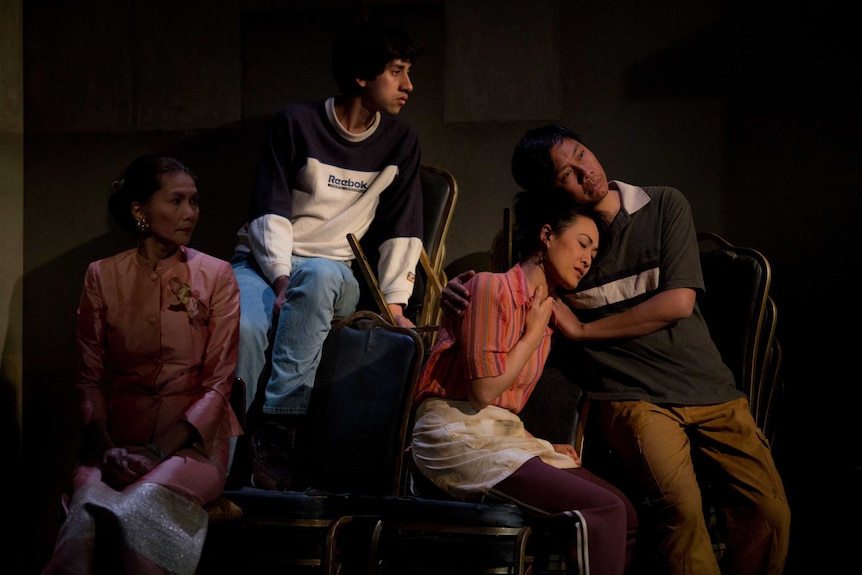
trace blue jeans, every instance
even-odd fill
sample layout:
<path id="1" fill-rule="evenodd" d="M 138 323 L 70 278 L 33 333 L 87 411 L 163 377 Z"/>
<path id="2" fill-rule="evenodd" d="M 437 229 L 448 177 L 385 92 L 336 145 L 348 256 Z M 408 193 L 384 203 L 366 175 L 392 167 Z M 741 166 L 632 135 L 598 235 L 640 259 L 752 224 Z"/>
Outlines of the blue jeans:
<path id="1" fill-rule="evenodd" d="M 241 294 L 241 311 L 237 374 L 245 380 L 247 385 L 247 405 L 251 406 L 261 379 L 265 372 L 269 343 L 272 338 L 271 359 L 271 372 L 266 383 L 263 413 L 273 415 L 305 414 L 307 410 L 324 341 L 328 334 L 334 318 L 346 316 L 354 312 L 359 299 L 359 286 L 348 262 L 317 258 L 293 256 L 291 277 L 286 293 L 286 301 L 280 312 L 273 334 L 272 306 L 276 296 L 251 255 L 236 253 L 231 261 Z"/>

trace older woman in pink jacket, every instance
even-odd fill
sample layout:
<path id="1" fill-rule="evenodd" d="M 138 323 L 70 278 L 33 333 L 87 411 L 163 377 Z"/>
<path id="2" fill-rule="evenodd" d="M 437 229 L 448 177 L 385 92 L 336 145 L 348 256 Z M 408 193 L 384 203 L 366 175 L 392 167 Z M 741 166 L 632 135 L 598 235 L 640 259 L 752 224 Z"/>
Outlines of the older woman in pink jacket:
<path id="1" fill-rule="evenodd" d="M 230 264 L 186 247 L 199 217 L 198 196 L 195 180 L 188 168 L 173 158 L 147 154 L 130 163 L 122 179 L 114 183 L 109 208 L 118 223 L 139 233 L 138 247 L 89 264 L 78 312 L 77 338 L 80 360 L 77 380 L 83 429 L 80 462 L 73 473 L 68 513 L 57 540 L 55 554 L 43 573 L 195 573 L 206 532 L 208 518 L 202 506 L 220 496 L 226 480 L 230 439 L 242 430 L 228 403 L 236 364 L 240 307 L 238 289 Z"/>

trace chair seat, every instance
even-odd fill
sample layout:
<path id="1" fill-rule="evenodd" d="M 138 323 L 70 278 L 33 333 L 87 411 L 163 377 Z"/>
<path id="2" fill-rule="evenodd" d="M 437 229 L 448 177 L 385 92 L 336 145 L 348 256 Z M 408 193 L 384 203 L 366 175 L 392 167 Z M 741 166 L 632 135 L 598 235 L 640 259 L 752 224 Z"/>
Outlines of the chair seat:
<path id="1" fill-rule="evenodd" d="M 380 501 L 378 522 L 372 538 L 371 563 L 379 568 L 396 572 L 425 573 L 437 575 L 448 573 L 561 573 L 565 570 L 564 547 L 558 542 L 570 540 L 572 532 L 581 528 L 578 516 L 567 514 L 541 516 L 530 514 L 512 503 L 494 499 L 481 502 L 469 502 L 411 495 L 384 498 Z"/>
<path id="2" fill-rule="evenodd" d="M 224 492 L 223 496 L 243 511 L 238 519 L 211 523 L 202 563 L 199 567 L 199 575 L 231 572 L 254 573 L 339 573 L 343 568 L 351 572 L 363 571 L 377 517 L 368 515 L 378 511 L 380 498 L 373 496 L 361 496 L 333 494 L 320 491 L 274 491 L 245 486 L 241 488 Z M 240 553 L 236 550 L 255 550 L 250 554 Z"/>
<path id="3" fill-rule="evenodd" d="M 382 497 L 355 495 L 341 495 L 311 490 L 304 492 L 267 490 L 251 487 L 243 487 L 236 490 L 224 492 L 223 496 L 242 510 L 242 515 L 253 520 L 276 516 L 282 521 L 293 516 L 305 519 L 338 517 L 345 515 L 377 516 L 385 520 L 392 518 L 408 518 L 413 522 L 451 522 L 488 527 L 522 527 L 529 522 L 521 508 L 511 503 L 501 502 L 470 502 L 411 496 L 396 496 Z"/>
<path id="4" fill-rule="evenodd" d="M 499 502 L 469 502 L 410 496 L 383 498 L 380 507 L 380 515 L 384 521 L 396 518 L 400 521 L 407 520 L 414 523 L 445 523 L 452 528 L 457 525 L 474 526 L 480 525 L 484 528 L 498 527 L 521 528 L 528 524 L 528 520 L 523 511 L 514 504 Z"/>
<path id="5" fill-rule="evenodd" d="M 224 495 L 214 501 L 207 504 L 205 508 L 208 515 L 208 519 L 209 523 L 239 519 L 242 515 L 242 509 Z"/>
<path id="6" fill-rule="evenodd" d="M 238 489 L 224 492 L 223 496 L 238 506 L 246 517 L 256 521 L 274 516 L 280 520 L 288 520 L 292 517 L 300 517 L 304 519 L 333 519 L 345 515 L 364 515 L 376 512 L 379 498 L 371 496 L 351 495 L 347 494 L 341 495 L 318 490 L 296 491 L 273 491 L 247 486 Z"/>
<path id="7" fill-rule="evenodd" d="M 386 572 L 425 573 L 439 575 L 450 573 L 526 573 L 525 564 L 533 562 L 526 552 L 531 530 L 525 515 L 517 506 L 507 503 L 478 503 L 411 496 L 385 498 L 381 503 L 380 517 L 371 540 L 371 564 Z"/>

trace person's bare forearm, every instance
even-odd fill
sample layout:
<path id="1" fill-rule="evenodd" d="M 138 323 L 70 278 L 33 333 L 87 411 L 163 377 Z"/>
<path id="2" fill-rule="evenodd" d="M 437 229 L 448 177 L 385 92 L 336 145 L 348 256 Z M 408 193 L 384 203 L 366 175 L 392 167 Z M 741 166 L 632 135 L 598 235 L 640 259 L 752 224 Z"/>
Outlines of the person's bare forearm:
<path id="1" fill-rule="evenodd" d="M 508 352 L 505 359 L 505 372 L 496 376 L 471 380 L 468 390 L 468 397 L 475 409 L 482 409 L 490 404 L 512 386 L 532 355 L 537 349 L 548 332 L 548 325 L 551 315 L 554 298 L 548 297 L 544 286 L 538 286 L 535 291 L 527 310 L 525 324 L 519 340 Z"/>
<path id="2" fill-rule="evenodd" d="M 541 341 L 542 335 L 529 335 L 525 334 L 508 353 L 506 359 L 506 372 L 494 377 L 475 379 L 471 381 L 468 390 L 468 397 L 472 405 L 478 410 L 486 407 L 504 392 L 509 389 L 523 369 L 527 362 L 538 346 Z"/>
<path id="3" fill-rule="evenodd" d="M 632 338 L 650 334 L 691 315 L 694 305 L 696 294 L 694 290 L 685 287 L 661 292 L 628 310 L 590 322 L 581 322 L 561 301 L 554 305 L 555 323 L 558 330 L 570 339 L 577 341 L 589 341 Z"/>

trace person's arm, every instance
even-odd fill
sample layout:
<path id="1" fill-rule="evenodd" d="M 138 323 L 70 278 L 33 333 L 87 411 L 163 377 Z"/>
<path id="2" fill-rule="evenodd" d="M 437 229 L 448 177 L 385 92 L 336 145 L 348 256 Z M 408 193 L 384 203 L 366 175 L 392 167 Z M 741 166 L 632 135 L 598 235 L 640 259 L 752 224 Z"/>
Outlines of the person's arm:
<path id="1" fill-rule="evenodd" d="M 566 443 L 562 444 L 552 444 L 554 452 L 569 456 L 578 466 L 582 465 L 582 460 L 573 445 Z M 528 430 L 526 428 L 524 431 L 527 437 L 537 437 Z"/>
<path id="2" fill-rule="evenodd" d="M 274 214 L 265 214 L 249 222 L 248 231 L 248 240 L 250 249 L 264 276 L 274 286 L 281 277 L 289 277 L 291 270 L 291 261 L 293 245 L 293 230 L 291 221 L 285 217 Z"/>
<path id="3" fill-rule="evenodd" d="M 690 316 L 694 308 L 696 296 L 695 290 L 687 288 L 678 288 L 661 292 L 623 312 L 605 317 L 588 323 L 581 322 L 564 301 L 557 301 L 554 305 L 554 322 L 558 330 L 568 338 L 577 341 L 590 341 L 638 337 L 657 331 L 675 322 Z"/>
<path id="4" fill-rule="evenodd" d="M 123 454 L 125 475 L 134 480 L 146 473 L 178 451 L 193 445 L 209 455 L 226 412 L 231 409 L 229 401 L 236 364 L 239 324 L 239 290 L 229 264 L 223 263 L 218 272 L 209 302 L 208 334 L 201 376 L 201 392 L 196 400 L 174 424 L 166 428 L 143 449 Z M 118 475 L 121 479 L 125 476 L 118 471 Z"/>
<path id="5" fill-rule="evenodd" d="M 404 316 L 404 306 L 400 304 L 386 304 L 396 321 L 397 326 L 402 327 L 411 328 L 416 327 L 414 323 L 410 320 Z"/>
<path id="6" fill-rule="evenodd" d="M 550 320 L 553 298 L 547 296 L 546 289 L 540 286 L 535 292 L 528 308 L 523 333 L 517 343 L 505 355 L 505 371 L 497 376 L 472 379 L 468 389 L 468 397 L 473 407 L 479 410 L 491 404 L 494 400 L 511 387 L 546 334 L 546 329 Z"/>
<path id="7" fill-rule="evenodd" d="M 99 275 L 99 264 L 93 263 L 87 269 L 78 310 L 76 340 L 79 357 L 77 380 L 76 384 L 79 396 L 79 408 L 82 425 L 81 456 L 84 461 L 101 461 L 106 450 L 114 446 L 107 427 L 107 409 L 106 374 L 107 350 L 105 345 L 106 331 L 105 309 L 102 299 Z"/>
<path id="8" fill-rule="evenodd" d="M 130 469 L 129 454 L 125 448 L 116 446 L 110 434 L 107 423 L 107 349 L 105 343 L 107 327 L 105 306 L 102 297 L 100 276 L 101 272 L 100 264 L 92 263 L 88 268 L 79 305 L 76 340 L 80 357 L 76 384 L 80 399 L 79 407 L 81 420 L 83 425 L 79 458 L 85 464 L 97 465 L 101 468 L 104 481 L 117 488 L 121 488 L 135 480 L 144 470 Z M 148 463 L 146 468 L 152 468 L 156 463 Z"/>
<path id="9" fill-rule="evenodd" d="M 293 201 L 289 164 L 294 155 L 294 141 L 288 114 L 282 111 L 274 116 L 258 157 L 252 190 L 248 235 L 249 247 L 264 276 L 270 283 L 276 296 L 274 311 L 278 314 L 284 302 L 284 292 L 289 282 L 293 249 L 293 230 L 291 220 L 293 213 Z"/>
<path id="10" fill-rule="evenodd" d="M 467 381 L 466 397 L 477 410 L 490 404 L 513 385 L 542 341 L 550 332 L 548 325 L 550 318 L 552 300 L 545 292 L 546 288 L 537 289 L 526 311 L 515 303 L 504 274 L 483 273 L 476 276 L 469 284 L 473 294 L 470 304 L 460 319 L 452 322 L 458 331 L 459 350 L 462 355 Z"/>
<path id="11" fill-rule="evenodd" d="M 420 177 L 421 153 L 417 136 L 411 131 L 406 131 L 396 144 L 399 148 L 399 163 L 397 176 L 381 195 L 380 202 L 375 212 L 372 235 L 379 238 L 377 274 L 381 292 L 398 325 L 402 327 L 415 327 L 412 321 L 404 317 L 404 312 L 415 286 L 415 276 L 422 246 L 423 226 L 423 195 Z"/>
<path id="12" fill-rule="evenodd" d="M 588 341 L 639 337 L 658 331 L 676 322 L 691 316 L 696 302 L 697 290 L 703 287 L 695 228 L 689 204 L 680 192 L 672 188 L 665 188 L 656 193 L 662 193 L 661 253 L 659 257 L 661 285 L 658 292 L 640 303 L 622 312 L 587 323 L 582 322 L 561 302 L 556 304 L 554 310 L 555 323 L 559 330 L 572 340 Z"/>
<path id="13" fill-rule="evenodd" d="M 385 241 L 379 248 L 380 258 L 378 265 L 378 279 L 381 291 L 388 307 L 395 319 L 397 324 L 402 327 L 415 327 L 412 321 L 404 316 L 404 310 L 413 291 L 417 266 L 422 246 L 421 241 L 418 237 L 397 237 Z"/>
<path id="14" fill-rule="evenodd" d="M 286 290 L 289 284 L 290 276 L 288 275 L 281 275 L 276 278 L 272 285 L 273 290 L 276 295 L 273 305 L 273 323 L 280 314 L 280 311 L 286 301 Z"/>
<path id="15" fill-rule="evenodd" d="M 200 377 L 201 392 L 198 398 L 184 413 L 184 417 L 162 435 L 153 439 L 155 445 L 165 456 L 193 443 L 200 442 L 205 453 L 210 453 L 225 415 L 231 408 L 229 402 L 235 373 L 238 349 L 240 306 L 239 289 L 229 263 L 222 262 L 216 276 L 209 303 L 208 332 Z"/>

